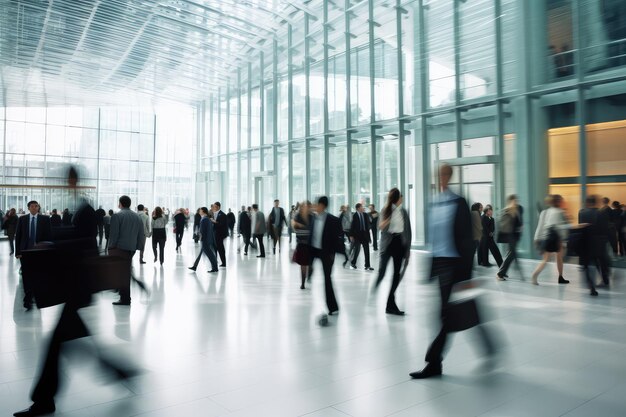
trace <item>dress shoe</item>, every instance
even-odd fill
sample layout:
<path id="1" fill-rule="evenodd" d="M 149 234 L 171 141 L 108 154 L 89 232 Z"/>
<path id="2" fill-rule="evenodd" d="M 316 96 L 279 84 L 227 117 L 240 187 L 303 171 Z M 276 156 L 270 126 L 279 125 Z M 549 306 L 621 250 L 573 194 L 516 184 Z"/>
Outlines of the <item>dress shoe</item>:
<path id="1" fill-rule="evenodd" d="M 590 295 L 593 296 L 598 296 L 598 292 L 594 289 L 593 288 L 590 292 Z"/>
<path id="2" fill-rule="evenodd" d="M 210 273 L 220 272 L 219 271 L 218 269 L 213 269 L 211 270 L 207 271 Z"/>
<path id="3" fill-rule="evenodd" d="M 155 257 L 153 262 L 157 262 L 157 258 Z"/>
<path id="4" fill-rule="evenodd" d="M 386 314 L 397 315 L 397 316 L 401 316 L 405 315 L 405 312 L 398 309 L 399 308 L 393 309 L 386 308 Z"/>
<path id="5" fill-rule="evenodd" d="M 365 270 L 368 271 L 372 271 L 375 269 L 371 267 L 365 267 Z"/>
<path id="6" fill-rule="evenodd" d="M 28 303 L 24 303 L 23 306 L 26 310 L 27 311 L 31 311 L 33 307 L 32 304 Z"/>
<path id="7" fill-rule="evenodd" d="M 570 283 L 570 281 L 565 279 L 561 276 L 559 276 L 558 283 L 561 284 L 566 284 Z"/>
<path id="8" fill-rule="evenodd" d="M 257 258 L 265 258 L 265 255 L 258 255 Z"/>
<path id="9" fill-rule="evenodd" d="M 437 376 L 442 374 L 442 367 L 441 363 L 434 364 L 429 362 L 422 370 L 410 373 L 411 378 L 418 379 L 423 379 L 428 378 L 433 376 Z"/>
<path id="10" fill-rule="evenodd" d="M 483 267 L 490 268 L 494 266 L 493 264 L 482 264 Z"/>
<path id="11" fill-rule="evenodd" d="M 355 270 L 357 269 L 356 265 L 352 265 L 351 264 L 350 269 Z"/>
<path id="12" fill-rule="evenodd" d="M 223 267 L 224 267 L 225 269 L 226 265 L 227 264 L 221 264 L 218 266 Z"/>
<path id="13" fill-rule="evenodd" d="M 338 313 L 339 310 L 338 309 L 334 309 L 336 310 L 329 311 L 328 315 L 333 315 L 337 313 Z"/>
<path id="14" fill-rule="evenodd" d="M 346 269 L 346 266 L 348 262 L 347 258 L 343 263 L 342 265 L 344 269 L 345 267 Z"/>
<path id="15" fill-rule="evenodd" d="M 24 410 L 20 411 L 14 413 L 13 416 L 18 417 L 31 417 L 40 416 L 48 414 L 54 413 L 56 409 L 53 401 L 48 402 L 37 402 L 33 403 L 30 407 Z"/>
<path id="16" fill-rule="evenodd" d="M 130 301 L 123 301 L 119 300 L 112 303 L 113 305 L 120 306 L 130 306 Z"/>
<path id="17" fill-rule="evenodd" d="M 302 284 L 300 287 L 301 290 L 304 290 L 305 288 L 304 284 L 303 286 Z"/>
<path id="18" fill-rule="evenodd" d="M 499 281 L 506 281 L 506 277 L 505 279 L 504 275 L 498 273 L 497 275 L 496 273 L 496 280 Z"/>
<path id="19" fill-rule="evenodd" d="M 249 254 L 246 252 L 244 252 L 244 256 L 247 256 Z"/>
<path id="20" fill-rule="evenodd" d="M 187 269 L 189 269 L 195 272 L 196 271 L 196 267 L 190 267 Z"/>
<path id="21" fill-rule="evenodd" d="M 503 274 L 501 275 L 505 278 L 509 278 L 508 274 Z"/>
<path id="22" fill-rule="evenodd" d="M 146 262 L 144 260 L 140 260 L 140 264 L 145 264 Z"/>

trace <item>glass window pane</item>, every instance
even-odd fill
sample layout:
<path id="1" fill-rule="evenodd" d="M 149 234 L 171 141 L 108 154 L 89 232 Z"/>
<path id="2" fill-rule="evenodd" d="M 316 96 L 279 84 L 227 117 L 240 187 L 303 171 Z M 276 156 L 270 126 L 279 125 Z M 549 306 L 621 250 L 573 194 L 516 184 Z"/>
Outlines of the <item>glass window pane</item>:
<path id="1" fill-rule="evenodd" d="M 429 79 L 430 107 L 438 107 L 453 104 L 455 100 L 455 62 L 453 16 L 454 1 L 439 1 L 430 3 L 428 8 L 424 10 L 425 15 L 429 64 Z"/>

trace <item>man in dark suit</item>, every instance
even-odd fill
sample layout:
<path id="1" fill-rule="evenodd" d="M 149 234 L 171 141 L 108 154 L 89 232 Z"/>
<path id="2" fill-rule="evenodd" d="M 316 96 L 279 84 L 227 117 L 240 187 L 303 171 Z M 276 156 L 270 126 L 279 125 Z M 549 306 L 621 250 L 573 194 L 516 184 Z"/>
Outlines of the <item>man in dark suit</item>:
<path id="1" fill-rule="evenodd" d="M 98 245 L 101 245 L 104 233 L 104 218 L 106 214 L 105 210 L 104 210 L 101 205 L 95 212 L 96 218 L 96 222 L 98 233 Z"/>
<path id="2" fill-rule="evenodd" d="M 272 237 L 274 241 L 273 246 L 273 254 L 277 253 L 276 252 L 276 248 L 277 242 L 279 247 L 279 253 L 281 248 L 280 239 L 282 232 L 283 225 L 288 225 L 283 208 L 279 206 L 280 202 L 277 198 L 274 202 L 274 206 L 269 216 L 269 225 Z"/>
<path id="3" fill-rule="evenodd" d="M 209 217 L 209 211 L 207 207 L 201 207 L 198 211 L 201 217 L 200 226 L 198 232 L 201 236 L 202 246 L 201 250 L 193 266 L 188 268 L 196 272 L 196 270 L 203 253 L 207 256 L 211 264 L 211 269 L 207 272 L 213 273 L 218 272 L 215 242 L 214 226 Z"/>
<path id="4" fill-rule="evenodd" d="M 590 267 L 593 263 L 601 273 L 602 281 L 597 287 L 609 287 L 609 268 L 610 262 L 607 251 L 609 223 L 609 219 L 606 211 L 597 209 L 599 201 L 598 196 L 593 195 L 587 197 L 585 203 L 585 208 L 580 210 L 578 216 L 578 223 L 587 225 L 582 231 L 582 241 L 579 246 L 579 262 L 585 271 L 588 282 L 591 295 L 596 296 L 597 294 L 594 275 Z"/>
<path id="5" fill-rule="evenodd" d="M 238 227 L 238 233 L 242 236 L 244 245 L 244 255 L 247 255 L 248 249 L 250 243 L 251 231 L 251 220 L 247 210 L 243 205 L 240 214 L 239 212 Z"/>
<path id="6" fill-rule="evenodd" d="M 221 209 L 221 203 L 216 201 L 213 205 L 214 217 L 212 220 L 215 225 L 215 235 L 217 251 L 220 257 L 221 261 L 220 267 L 226 267 L 226 257 L 225 253 L 224 240 L 228 235 L 228 220 L 226 215 Z"/>
<path id="7" fill-rule="evenodd" d="M 18 259 L 22 257 L 22 250 L 32 249 L 38 242 L 48 241 L 52 240 L 52 235 L 50 217 L 39 214 L 40 207 L 37 201 L 29 201 L 28 206 L 29 214 L 19 217 L 16 230 L 15 239 L 15 255 Z M 29 311 L 32 307 L 33 294 L 29 282 L 23 281 L 25 295 L 23 301 L 23 306 Z"/>
<path id="8" fill-rule="evenodd" d="M 236 223 L 236 219 L 235 215 L 229 207 L 227 215 L 227 221 L 229 232 L 231 239 L 234 235 L 234 228 Z"/>
<path id="9" fill-rule="evenodd" d="M 322 262 L 325 280 L 326 301 L 330 316 L 339 310 L 332 284 L 331 275 L 332 268 L 334 263 L 335 253 L 343 253 L 345 249 L 342 237 L 343 233 L 340 220 L 327 212 L 328 200 L 327 196 L 323 196 L 318 199 L 317 210 L 317 215 L 313 223 L 310 237 L 311 259 L 311 265 L 315 258 L 319 258 Z"/>
<path id="10" fill-rule="evenodd" d="M 58 213 L 57 209 L 53 209 L 50 218 L 51 227 L 59 227 L 62 225 L 62 221 L 61 217 Z"/>
<path id="11" fill-rule="evenodd" d="M 454 318 L 447 314 L 450 296 L 454 285 L 462 281 L 471 279 L 475 244 L 472 233 L 472 226 L 469 207 L 465 199 L 451 192 L 447 186 L 452 176 L 452 167 L 444 163 L 439 170 L 440 193 L 436 198 L 433 204 L 430 224 L 432 241 L 433 255 L 430 278 L 438 277 L 441 300 L 441 330 L 427 351 L 425 359 L 427 364 L 423 370 L 410 373 L 411 378 L 422 379 L 442 374 L 443 355 L 448 335 L 452 330 L 450 326 Z M 487 352 L 493 353 L 494 348 L 484 328 L 480 327 Z"/>
<path id="12" fill-rule="evenodd" d="M 366 215 L 364 211 L 364 207 L 361 203 L 357 203 L 355 207 L 356 211 L 353 215 L 350 232 L 350 239 L 353 244 L 353 253 L 351 263 L 351 269 L 357 269 L 356 264 L 359 254 L 362 245 L 365 259 L 365 270 L 370 271 L 374 270 L 370 265 L 370 255 L 369 251 L 370 235 L 370 225 L 369 216 Z"/>

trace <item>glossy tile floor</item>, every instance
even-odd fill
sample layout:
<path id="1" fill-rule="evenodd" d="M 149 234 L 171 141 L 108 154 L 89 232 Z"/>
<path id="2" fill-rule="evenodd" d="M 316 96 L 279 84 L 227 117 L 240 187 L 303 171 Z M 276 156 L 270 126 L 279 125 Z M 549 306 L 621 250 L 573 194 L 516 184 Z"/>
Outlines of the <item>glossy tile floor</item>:
<path id="1" fill-rule="evenodd" d="M 228 269 L 211 276 L 203 259 L 197 275 L 188 270 L 199 250 L 187 234 L 181 253 L 175 253 L 173 239 L 168 239 L 165 265 L 159 268 L 146 251 L 147 264 L 140 266 L 135 256 L 135 270 L 152 291 L 148 298 L 133 287 L 133 307 L 112 307 L 115 293 L 99 293 L 93 306 L 80 311 L 94 334 L 93 341 L 100 349 L 116 351 L 147 371 L 126 381 L 112 381 L 89 355 L 65 355 L 63 364 L 65 387 L 57 397 L 57 416 L 87 417 L 94 416 L 321 416 L 626 416 L 626 306 L 624 270 L 616 270 L 611 291 L 600 290 L 600 297 L 591 298 L 576 267 L 568 264 L 565 274 L 573 283 L 557 286 L 554 264 L 545 269 L 538 288 L 527 283 L 535 262 L 522 261 L 526 282 L 519 281 L 519 271 L 512 269 L 506 282 L 494 281 L 495 268 L 477 267 L 476 278 L 481 284 L 483 310 L 489 313 L 488 327 L 500 338 L 499 368 L 487 374 L 483 370 L 485 359 L 476 342 L 475 328 L 454 336 L 444 363 L 444 377 L 426 380 L 411 380 L 407 373 L 423 367 L 423 356 L 437 326 L 438 287 L 425 281 L 427 260 L 422 253 L 413 253 L 410 267 L 398 292 L 398 305 L 408 313 L 405 317 L 387 316 L 384 311 L 389 276 L 378 293 L 371 294 L 369 288 L 375 273 L 342 269 L 339 261 L 334 268 L 334 281 L 341 312 L 325 328 L 317 325 L 317 318 L 325 309 L 320 264 L 308 289 L 299 290 L 299 267 L 289 262 L 288 251 L 261 259 L 236 254 L 236 241 L 227 239 Z M 30 405 L 29 392 L 43 345 L 60 311 L 58 307 L 23 312 L 16 260 L 8 257 L 8 243 L 0 243 L 0 417 Z M 372 252 L 373 267 L 377 268 L 378 252 Z M 93 340 L 81 340 L 78 344 L 88 347 Z"/>

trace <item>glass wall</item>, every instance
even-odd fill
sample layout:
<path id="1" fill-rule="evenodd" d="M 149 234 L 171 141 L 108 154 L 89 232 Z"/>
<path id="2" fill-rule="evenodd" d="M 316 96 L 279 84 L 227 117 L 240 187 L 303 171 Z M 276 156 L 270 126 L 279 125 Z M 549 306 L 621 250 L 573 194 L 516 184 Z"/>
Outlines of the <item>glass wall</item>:
<path id="1" fill-rule="evenodd" d="M 67 186 L 66 175 L 68 162 L 79 167 L 81 192 L 91 199 L 94 205 L 117 209 L 119 195 L 130 195 L 134 205 L 141 203 L 152 208 L 155 204 L 171 207 L 189 207 L 192 199 L 192 179 L 195 174 L 195 159 L 189 149 L 195 148 L 195 115 L 192 107 L 149 110 L 137 108 L 89 108 L 73 107 L 25 108 L 9 107 L 0 109 L 1 168 L 0 175 L 0 208 L 14 207 L 22 210 L 29 199 L 38 199 L 44 211 L 76 208 L 78 201 L 62 187 Z"/>
<path id="2" fill-rule="evenodd" d="M 333 213 L 341 204 L 374 203 L 380 208 L 390 187 L 400 187 L 410 212 L 415 246 L 427 244 L 428 203 L 437 190 L 436 166 L 444 161 L 454 166 L 453 189 L 470 199 L 502 209 L 507 195 L 515 193 L 528 209 L 521 254 L 532 257 L 532 235 L 539 215 L 534 209 L 548 192 L 564 194 L 572 219 L 586 194 L 594 192 L 625 201 L 626 166 L 622 139 L 626 133 L 626 86 L 622 77 L 626 59 L 626 26 L 619 16 L 626 15 L 626 2 L 600 2 L 589 0 L 539 0 L 530 7 L 516 0 L 435 1 L 415 0 L 351 0 L 347 1 L 311 0 L 303 10 L 290 14 L 274 40 L 263 43 L 232 79 L 198 106 L 206 123 L 200 134 L 202 167 L 225 173 L 226 166 L 220 163 L 221 154 L 228 153 L 228 170 L 240 166 L 237 188 L 229 187 L 223 198 L 231 206 L 281 199 L 284 207 L 323 194 L 330 195 Z M 226 122 L 229 140 L 241 136 L 242 149 L 220 146 Z M 240 98 L 241 110 L 233 108 Z"/>

